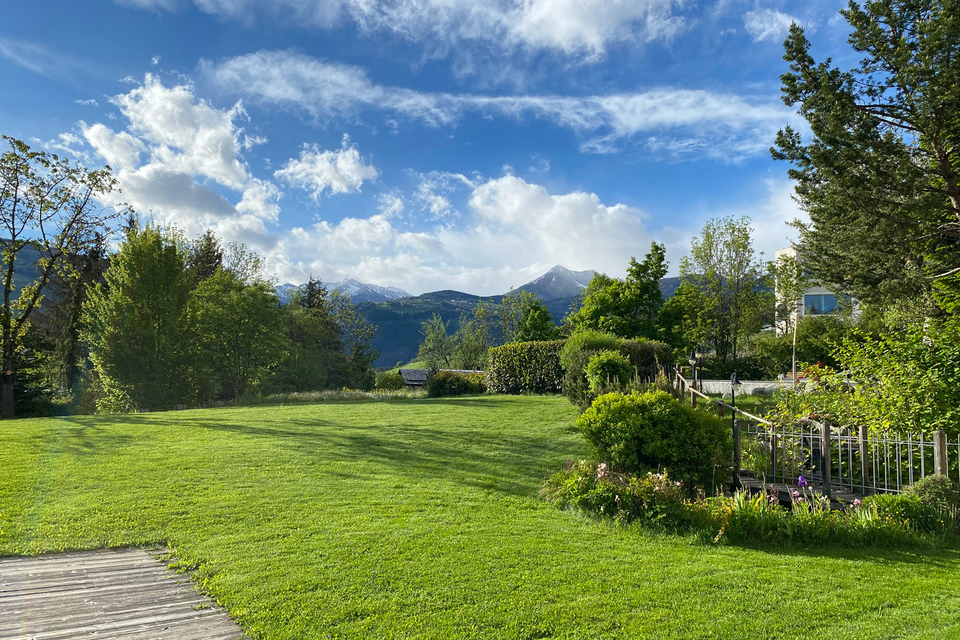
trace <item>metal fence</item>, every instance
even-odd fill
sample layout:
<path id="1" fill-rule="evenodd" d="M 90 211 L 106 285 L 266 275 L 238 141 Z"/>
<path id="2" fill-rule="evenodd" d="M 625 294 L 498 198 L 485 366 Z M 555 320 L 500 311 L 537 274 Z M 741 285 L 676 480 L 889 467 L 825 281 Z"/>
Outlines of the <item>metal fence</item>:
<path id="1" fill-rule="evenodd" d="M 810 483 L 831 491 L 845 491 L 858 494 L 895 493 L 925 476 L 938 473 L 960 480 L 960 437 L 948 439 L 943 432 L 937 432 L 933 437 L 901 433 L 869 434 L 865 428 L 834 427 L 810 420 L 800 420 L 784 426 L 742 421 L 740 444 L 741 468 L 766 481 L 796 484 L 801 474 Z"/>
<path id="2" fill-rule="evenodd" d="M 683 376 L 678 366 L 676 373 L 677 388 L 684 394 L 689 393 L 691 405 L 696 406 L 698 398 L 715 406 L 722 417 L 728 410 L 737 414 L 737 420 L 731 418 L 735 445 L 734 457 L 737 468 L 769 483 L 796 485 L 802 475 L 811 486 L 819 487 L 827 495 L 842 492 L 864 495 L 876 493 L 896 493 L 923 477 L 934 474 L 946 475 L 960 482 L 960 436 L 947 437 L 942 430 L 932 435 L 901 433 L 869 434 L 866 427 L 835 427 L 804 418 L 787 425 L 778 425 L 705 395 Z"/>

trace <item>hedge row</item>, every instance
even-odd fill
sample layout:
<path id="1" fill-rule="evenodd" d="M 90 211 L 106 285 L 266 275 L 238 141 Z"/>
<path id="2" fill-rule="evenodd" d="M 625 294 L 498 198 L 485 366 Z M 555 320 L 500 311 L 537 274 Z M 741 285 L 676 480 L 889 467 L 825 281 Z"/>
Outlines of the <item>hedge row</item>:
<path id="1" fill-rule="evenodd" d="M 488 391 L 504 394 L 537 393 L 558 393 L 562 390 L 564 371 L 560 363 L 560 354 L 566 341 L 562 340 L 549 341 L 514 343 L 490 349 L 487 376 Z"/>

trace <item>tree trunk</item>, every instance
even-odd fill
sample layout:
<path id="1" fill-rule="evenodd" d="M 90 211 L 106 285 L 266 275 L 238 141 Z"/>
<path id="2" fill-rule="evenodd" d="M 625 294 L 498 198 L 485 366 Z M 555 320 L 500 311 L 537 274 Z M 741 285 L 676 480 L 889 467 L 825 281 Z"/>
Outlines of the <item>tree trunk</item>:
<path id="1" fill-rule="evenodd" d="M 0 387 L 0 415 L 5 419 L 14 418 L 14 383 L 11 377 L 4 376 L 5 379 Z"/>

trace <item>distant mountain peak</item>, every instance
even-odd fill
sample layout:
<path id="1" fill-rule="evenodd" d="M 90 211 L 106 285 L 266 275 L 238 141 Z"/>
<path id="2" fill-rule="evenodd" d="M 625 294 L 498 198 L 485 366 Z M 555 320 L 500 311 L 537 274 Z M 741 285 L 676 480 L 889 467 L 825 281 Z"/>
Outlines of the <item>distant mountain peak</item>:
<path id="1" fill-rule="evenodd" d="M 525 291 L 536 295 L 546 302 L 555 299 L 572 297 L 578 295 L 581 290 L 585 289 L 596 272 L 592 270 L 578 271 L 573 271 L 561 265 L 556 265 L 543 275 L 528 283 L 516 289 L 517 292 Z"/>
<path id="2" fill-rule="evenodd" d="M 354 303 L 365 302 L 382 302 L 410 296 L 407 292 L 395 287 L 385 287 L 360 282 L 351 278 L 336 282 L 324 283 L 328 291 L 338 291 L 349 296 Z M 304 285 L 296 285 L 287 283 L 276 287 L 275 291 L 282 304 L 288 304 L 293 293 Z"/>

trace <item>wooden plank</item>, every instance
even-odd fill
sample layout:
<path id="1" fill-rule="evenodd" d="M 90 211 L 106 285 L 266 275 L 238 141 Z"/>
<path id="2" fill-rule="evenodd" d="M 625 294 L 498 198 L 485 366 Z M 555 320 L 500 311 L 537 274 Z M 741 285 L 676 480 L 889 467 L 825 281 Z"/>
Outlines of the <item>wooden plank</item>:
<path id="1" fill-rule="evenodd" d="M 246 637 L 224 610 L 199 593 L 186 578 L 167 569 L 165 564 L 154 559 L 153 555 L 163 550 L 125 549 L 0 559 L 0 640 L 58 640 L 77 637 L 90 638 L 173 640 L 239 640 Z"/>

